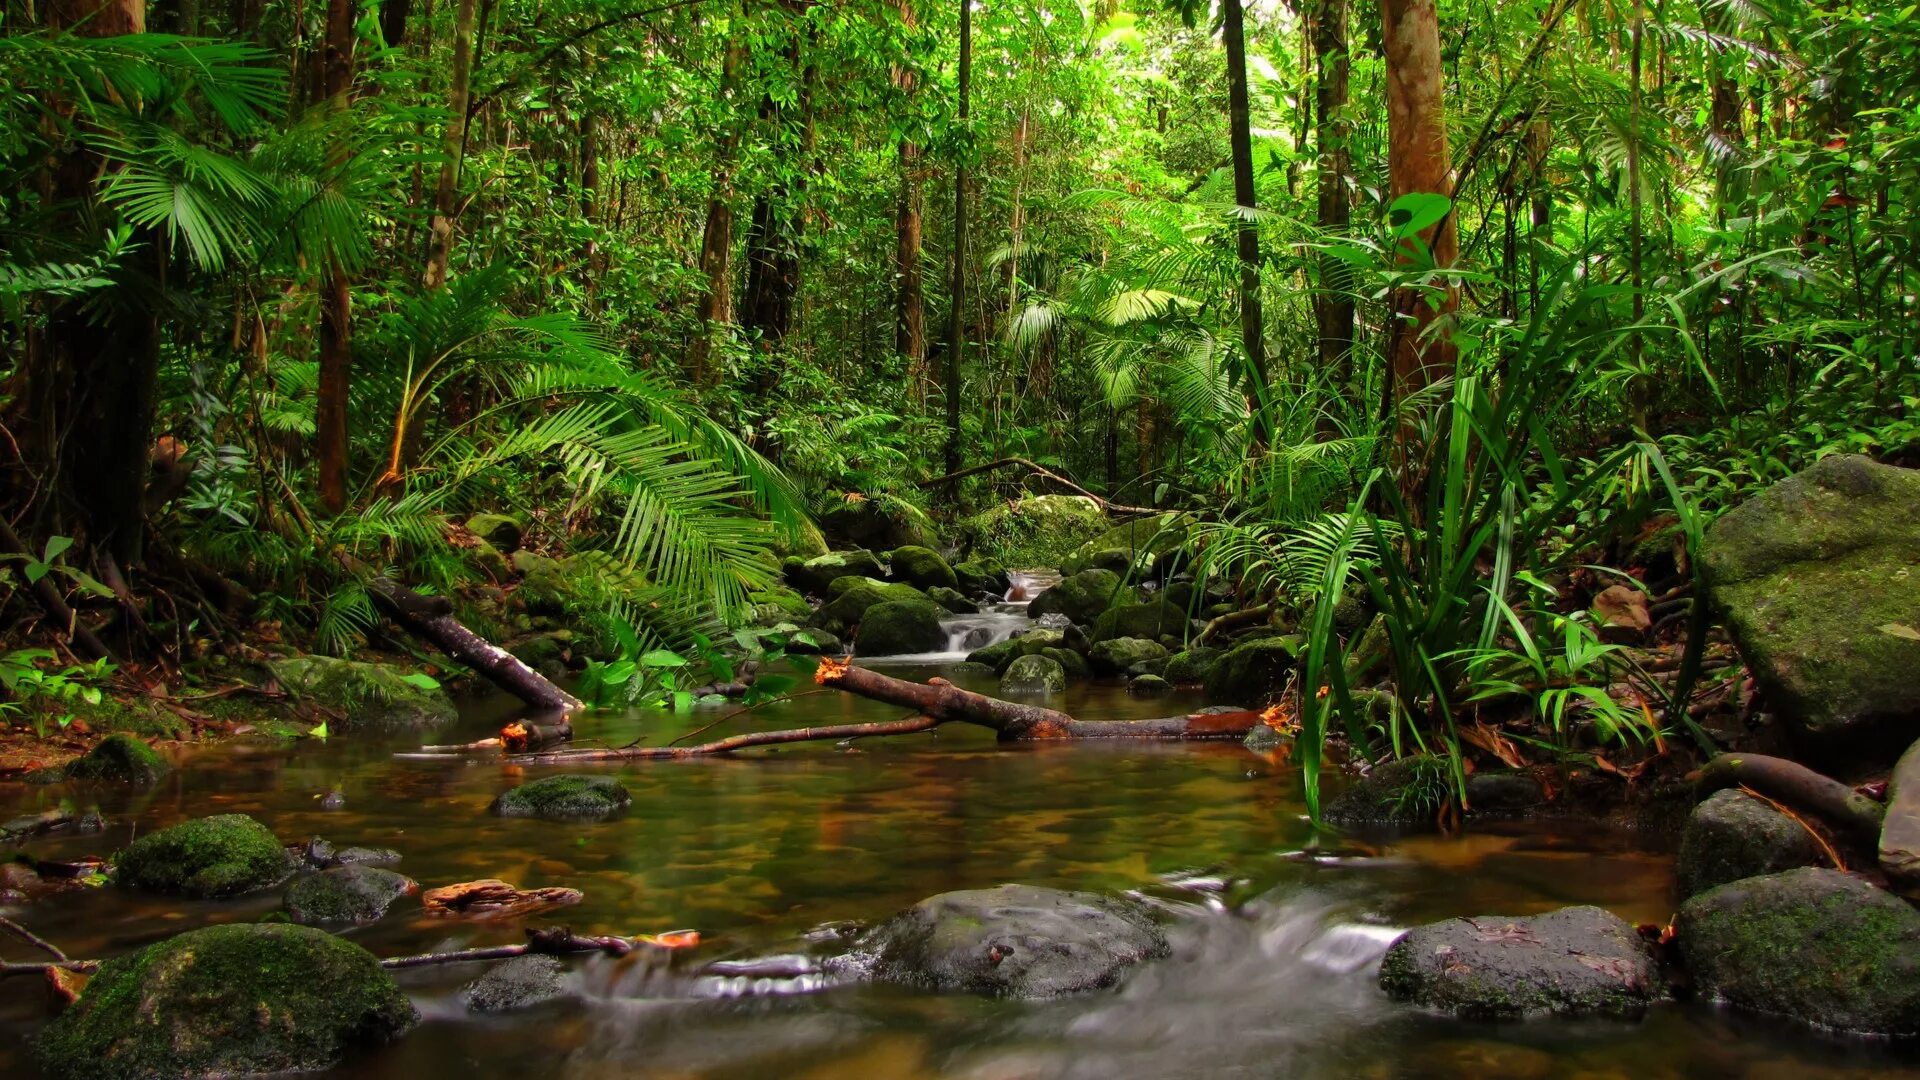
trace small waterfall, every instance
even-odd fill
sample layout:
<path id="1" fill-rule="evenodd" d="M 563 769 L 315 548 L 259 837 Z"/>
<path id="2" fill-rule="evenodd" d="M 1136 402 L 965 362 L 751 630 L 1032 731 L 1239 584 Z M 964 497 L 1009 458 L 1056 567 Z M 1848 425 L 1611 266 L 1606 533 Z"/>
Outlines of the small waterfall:
<path id="1" fill-rule="evenodd" d="M 978 613 L 945 616 L 940 621 L 948 639 L 945 649 L 939 652 L 880 656 L 861 659 L 864 664 L 935 664 L 959 662 L 974 650 L 1003 641 L 1033 627 L 1035 622 L 1027 615 L 1028 602 L 1059 580 L 1058 574 L 1047 571 L 1008 571 L 1009 587 L 1004 601 L 984 603 Z"/>

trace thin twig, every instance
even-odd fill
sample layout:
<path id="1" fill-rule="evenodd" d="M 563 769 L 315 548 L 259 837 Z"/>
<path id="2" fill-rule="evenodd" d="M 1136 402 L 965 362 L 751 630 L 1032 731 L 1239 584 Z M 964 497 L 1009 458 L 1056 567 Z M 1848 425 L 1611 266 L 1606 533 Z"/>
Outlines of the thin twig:
<path id="1" fill-rule="evenodd" d="M 816 689 L 795 694 L 764 700 L 738 709 L 723 716 L 700 728 L 671 740 L 666 745 L 670 747 L 702 734 L 739 716 L 769 704 L 794 700 L 804 697 L 828 693 L 826 689 Z M 621 749 L 629 749 L 639 744 L 637 739 Z"/>
<path id="2" fill-rule="evenodd" d="M 10 919 L 0 916 L 0 931 L 4 931 L 37 948 L 53 956 L 56 961 L 65 963 L 70 959 L 62 950 Z"/>

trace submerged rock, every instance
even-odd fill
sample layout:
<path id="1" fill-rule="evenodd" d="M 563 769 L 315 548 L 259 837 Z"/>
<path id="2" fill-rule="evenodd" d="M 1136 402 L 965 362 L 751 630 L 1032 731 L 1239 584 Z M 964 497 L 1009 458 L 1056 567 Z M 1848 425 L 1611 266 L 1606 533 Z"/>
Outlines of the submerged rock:
<path id="1" fill-rule="evenodd" d="M 144 742 L 129 734 L 116 733 L 106 737 L 86 755 L 65 766 L 67 778 L 126 783 L 150 783 L 171 770 L 168 762 Z"/>
<path id="2" fill-rule="evenodd" d="M 1678 947 L 1699 992 L 1738 1006 L 1837 1030 L 1888 1035 L 1920 1035 L 1920 913 L 1901 899 L 1854 876 L 1830 869 L 1802 868 L 1771 875 L 1743 879 L 1701 893 L 1683 904 L 1674 924 Z"/>
<path id="3" fill-rule="evenodd" d="M 1000 679 L 999 689 L 1002 693 L 1015 694 L 1059 693 L 1065 690 L 1067 682 L 1066 672 L 1058 662 L 1044 655 L 1030 654 L 1013 659 Z"/>
<path id="4" fill-rule="evenodd" d="M 1156 641 L 1141 638 L 1121 637 L 1098 641 L 1089 649 L 1088 660 L 1094 671 L 1103 674 L 1125 673 L 1137 664 L 1167 658 L 1168 650 Z"/>
<path id="5" fill-rule="evenodd" d="M 958 579 L 950 564 L 938 553 L 929 548 L 915 545 L 907 545 L 895 549 L 889 554 L 890 577 L 897 581 L 903 581 L 924 590 L 939 587 L 958 589 Z"/>
<path id="6" fill-rule="evenodd" d="M 885 601 L 869 606 L 860 620 L 854 643 L 855 655 L 874 656 L 935 652 L 945 649 L 947 642 L 947 632 L 940 622 L 942 610 L 927 600 Z"/>
<path id="7" fill-rule="evenodd" d="M 1683 832 L 1674 873 L 1682 899 L 1741 878 L 1762 876 L 1798 867 L 1827 865 L 1819 846 L 1803 826 L 1761 801 L 1734 789 L 1719 791 L 1693 808 Z"/>
<path id="8" fill-rule="evenodd" d="M 872 931 L 862 944 L 876 959 L 878 973 L 889 980 L 930 989 L 1019 998 L 1045 998 L 1111 986 L 1127 968 L 1166 953 L 1166 939 L 1146 911 L 1133 903 L 1094 894 L 1005 884 L 996 888 L 945 893 L 929 898 Z"/>
<path id="9" fill-rule="evenodd" d="M 553 956 L 531 954 L 515 957 L 493 967 L 462 989 L 461 993 L 468 1010 L 479 1013 L 495 1013 L 531 1007 L 568 996 L 563 987 L 564 966 Z"/>
<path id="10" fill-rule="evenodd" d="M 296 879 L 288 888 L 285 897 L 286 910 L 294 922 L 308 925 L 325 924 L 360 924 L 378 921 L 395 901 L 419 890 L 416 882 L 393 871 L 362 865 L 342 865 Z"/>
<path id="11" fill-rule="evenodd" d="M 294 869 L 294 861 L 271 831 L 246 814 L 227 814 L 192 820 L 137 839 L 114 858 L 114 876 L 121 884 L 151 892 L 205 899 L 235 896 L 271 887 L 286 879 Z"/>
<path id="12" fill-rule="evenodd" d="M 604 776 L 580 774 L 564 774 L 542 778 L 509 790 L 496 798 L 490 808 L 494 814 L 507 817 L 534 817 L 552 820 L 590 820 L 611 817 L 624 811 L 631 804 L 631 794 L 616 779 Z"/>
<path id="13" fill-rule="evenodd" d="M 1728 627 L 1768 697 L 1802 733 L 1817 738 L 1896 740 L 1903 749 L 1920 731 L 1920 611 L 1920 472 L 1881 465 L 1857 455 L 1834 455 L 1781 482 L 1719 518 L 1706 534 L 1701 564 L 1714 604 L 1727 613 Z"/>
<path id="14" fill-rule="evenodd" d="M 1414 929 L 1395 941 L 1381 961 L 1379 983 L 1391 996 L 1474 1020 L 1514 1019 L 1537 1014 L 1636 1017 L 1666 993 L 1652 949 L 1631 924 L 1602 908 L 1569 907 L 1529 918 L 1478 917 L 1447 920 Z"/>
<path id="15" fill-rule="evenodd" d="M 75 1004 L 48 1025 L 35 1046 L 39 1066 L 51 1077 L 102 1080 L 160 1077 L 240 1077 L 326 1069 L 338 1065 L 353 1051 L 393 1040 L 415 1024 L 416 1011 L 376 958 L 357 945 L 312 928 L 280 924 L 238 924 L 193 930 L 104 963 Z"/>
<path id="16" fill-rule="evenodd" d="M 1213 663 L 1204 677 L 1208 699 L 1259 708 L 1283 692 L 1294 669 L 1300 643 L 1298 637 L 1282 636 L 1253 639 L 1236 644 Z"/>
<path id="17" fill-rule="evenodd" d="M 1122 588 L 1123 578 L 1109 569 L 1094 568 L 1070 575 L 1032 599 L 1027 610 L 1029 616 L 1037 619 L 1043 615 L 1057 613 L 1078 624 L 1089 624 L 1129 593 Z"/>
<path id="18" fill-rule="evenodd" d="M 272 660 L 267 665 L 274 678 L 288 691 L 343 716 L 333 724 L 338 732 L 366 728 L 411 729 L 436 725 L 456 719 L 457 713 L 449 696 L 439 687 L 427 688 L 407 681 L 405 673 L 390 666 L 316 656 L 299 656 Z"/>

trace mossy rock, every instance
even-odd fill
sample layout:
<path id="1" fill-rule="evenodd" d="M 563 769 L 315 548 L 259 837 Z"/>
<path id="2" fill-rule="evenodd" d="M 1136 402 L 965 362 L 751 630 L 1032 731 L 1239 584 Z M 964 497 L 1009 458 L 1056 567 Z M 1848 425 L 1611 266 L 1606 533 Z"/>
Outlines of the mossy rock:
<path id="1" fill-rule="evenodd" d="M 1128 692 L 1137 696 L 1156 696 L 1169 693 L 1174 689 L 1171 683 L 1160 676 L 1148 673 L 1135 676 L 1128 682 Z"/>
<path id="2" fill-rule="evenodd" d="M 1107 529 L 1106 515 L 1094 501 L 1081 496 L 1043 495 L 996 505 L 962 521 L 958 528 L 960 542 L 968 549 L 1018 567 L 1056 567 L 1075 550 Z"/>
<path id="3" fill-rule="evenodd" d="M 284 924 L 236 924 L 192 930 L 103 964 L 76 1003 L 47 1026 L 34 1047 L 38 1063 L 48 1077 L 98 1080 L 144 1080 L 157 1077 L 226 1078 L 324 1070 L 338 1065 L 354 1052 L 395 1040 L 418 1019 L 413 1006 L 374 956 L 358 946 L 317 929 Z"/>
<path id="4" fill-rule="evenodd" d="M 1005 567 L 996 560 L 988 558 L 976 558 L 953 564 L 960 591 L 972 596 L 989 597 L 1004 597 L 1010 585 Z"/>
<path id="5" fill-rule="evenodd" d="M 957 589 L 959 581 L 951 565 L 937 552 L 922 546 L 908 545 L 897 548 L 889 554 L 890 579 L 902 581 L 924 590 L 934 587 Z"/>
<path id="6" fill-rule="evenodd" d="M 1819 846 L 1803 826 L 1759 800 L 1735 789 L 1717 792 L 1694 808 L 1683 831 L 1674 873 L 1682 899 L 1742 878 L 1767 875 L 1798 867 L 1827 865 Z"/>
<path id="7" fill-rule="evenodd" d="M 542 778 L 514 788 L 498 796 L 491 805 L 491 813 L 506 817 L 532 817 L 550 820 L 594 820 L 607 818 L 624 812 L 631 803 L 631 796 L 627 789 L 611 777 L 581 774 L 564 774 Z"/>
<path id="8" fill-rule="evenodd" d="M 952 614 L 976 614 L 979 610 L 979 606 L 956 589 L 939 586 L 935 586 L 927 590 L 928 597 Z"/>
<path id="9" fill-rule="evenodd" d="M 880 549 L 890 549 L 908 545 L 932 547 L 938 544 L 938 530 L 926 513 L 899 498 L 881 497 L 837 502 L 817 518 L 821 529 L 829 540 L 841 545 Z"/>
<path id="10" fill-rule="evenodd" d="M 1920 735 L 1920 611 L 1920 472 L 1881 465 L 1857 455 L 1834 455 L 1779 483 L 1718 519 L 1706 534 L 1700 563 L 1715 606 L 1726 613 L 1728 628 L 1769 700 L 1801 734 L 1820 741 L 1882 744 L 1897 754 Z"/>
<path id="11" fill-rule="evenodd" d="M 966 656 L 967 661 L 989 665 L 1002 674 L 1016 657 L 1043 654 L 1050 649 L 1065 649 L 1069 647 L 1067 633 L 1059 630 L 1035 629 L 1003 641 L 974 650 Z"/>
<path id="12" fill-rule="evenodd" d="M 797 565 L 783 563 L 788 585 L 805 594 L 826 596 L 829 587 L 835 580 L 846 577 L 879 579 L 885 572 L 878 557 L 864 549 L 833 552 L 805 560 Z"/>
<path id="13" fill-rule="evenodd" d="M 1184 609 L 1158 598 L 1135 603 L 1121 603 L 1110 608 L 1095 619 L 1088 638 L 1094 642 L 1125 637 L 1157 640 L 1166 634 L 1179 638 L 1187 630 L 1188 620 Z"/>
<path id="14" fill-rule="evenodd" d="M 287 912 L 294 922 L 306 925 L 342 924 L 353 925 L 375 922 L 382 917 L 394 902 L 417 891 L 418 884 L 401 874 L 374 866 L 347 864 L 297 878 L 288 887 L 284 899 Z"/>
<path id="15" fill-rule="evenodd" d="M 746 594 L 747 600 L 753 608 L 755 625 L 772 626 L 782 622 L 804 622 L 812 617 L 814 609 L 797 590 L 781 586 L 772 586 Z"/>
<path id="16" fill-rule="evenodd" d="M 1090 624 L 1117 603 L 1137 598 L 1135 593 L 1124 588 L 1122 576 L 1108 569 L 1094 568 L 1069 575 L 1034 598 L 1028 606 L 1028 615 L 1036 619 L 1043 615 L 1058 612 L 1077 624 Z"/>
<path id="17" fill-rule="evenodd" d="M 1396 940 L 1381 960 L 1379 984 L 1393 997 L 1475 1020 L 1511 1020 L 1536 1015 L 1639 1017 L 1650 1004 L 1665 997 L 1665 986 L 1651 948 L 1631 924 L 1602 908 L 1573 907 L 1525 918 L 1487 916 L 1449 920 L 1414 929 Z"/>
<path id="18" fill-rule="evenodd" d="M 521 547 L 524 539 L 525 523 L 514 516 L 495 513 L 480 513 L 470 516 L 465 523 L 466 530 L 501 553 L 513 553 Z"/>
<path id="19" fill-rule="evenodd" d="M 1168 655 L 1167 649 L 1155 641 L 1130 637 L 1118 637 L 1095 642 L 1089 651 L 1088 659 L 1093 671 L 1102 674 L 1127 673 L 1134 665 L 1148 661 L 1165 659 Z"/>
<path id="20" fill-rule="evenodd" d="M 123 885 L 150 892 L 201 899 L 231 897 L 272 887 L 287 878 L 294 866 L 281 842 L 264 826 L 245 814 L 226 814 L 188 821 L 137 839 L 114 858 L 114 877 Z"/>
<path id="21" fill-rule="evenodd" d="M 869 605 L 860 618 L 854 645 L 856 656 L 875 656 L 938 652 L 946 647 L 949 635 L 939 621 L 944 610 L 924 598 L 904 601 L 883 601 Z"/>
<path id="22" fill-rule="evenodd" d="M 790 557 L 796 557 L 803 560 L 828 554 L 830 549 L 825 537 L 819 527 L 809 521 L 802 521 L 797 526 L 780 528 L 776 533 L 771 550 L 776 557 L 783 560 Z"/>
<path id="23" fill-rule="evenodd" d="M 885 583 L 860 577 L 848 583 L 846 578 L 833 584 L 840 592 L 813 615 L 813 624 L 832 633 L 841 634 L 863 621 L 868 609 L 881 602 L 915 604 L 938 609 L 937 605 L 925 593 L 906 583 Z"/>
<path id="24" fill-rule="evenodd" d="M 1004 694 L 1050 694 L 1063 692 L 1067 684 L 1066 672 L 1058 662 L 1044 655 L 1030 654 L 1013 659 L 1001 677 L 999 689 Z"/>
<path id="25" fill-rule="evenodd" d="M 1036 654 L 1051 659 L 1061 666 L 1069 678 L 1082 678 L 1090 675 L 1092 670 L 1085 656 L 1073 649 L 1049 646 L 1043 648 Z"/>
<path id="26" fill-rule="evenodd" d="M 106 737 L 86 755 L 65 766 L 65 775 L 70 779 L 123 783 L 152 783 L 171 769 L 168 762 L 143 741 L 124 733 L 116 733 Z"/>
<path id="27" fill-rule="evenodd" d="M 1204 682 L 1224 651 L 1210 646 L 1192 646 L 1169 657 L 1167 665 L 1161 675 L 1174 684 L 1196 684 Z"/>
<path id="28" fill-rule="evenodd" d="M 1184 514 L 1168 513 L 1130 521 L 1113 527 L 1077 548 L 1061 564 L 1062 571 L 1070 575 L 1095 566 L 1104 566 L 1122 573 L 1148 559 L 1155 561 L 1183 545 L 1191 527 L 1191 520 Z"/>
<path id="29" fill-rule="evenodd" d="M 1262 707 L 1283 692 L 1294 669 L 1300 643 L 1298 637 L 1283 636 L 1252 639 L 1236 644 L 1213 662 L 1205 677 L 1205 688 L 1209 699 L 1218 702 L 1229 702 L 1254 708 Z"/>
<path id="30" fill-rule="evenodd" d="M 297 656 L 269 661 L 268 668 L 275 679 L 292 694 L 344 716 L 333 722 L 336 732 L 366 729 L 409 730 L 444 724 L 457 718 L 456 709 L 443 688 L 425 688 L 406 681 L 405 673 L 391 666 L 316 656 Z"/>
<path id="31" fill-rule="evenodd" d="M 571 631 L 557 630 L 531 636 L 514 642 L 507 646 L 507 651 L 530 668 L 549 678 L 558 678 L 564 675 L 571 665 L 574 656 L 575 640 Z"/>
<path id="32" fill-rule="evenodd" d="M 1732 882 L 1696 895 L 1683 904 L 1674 923 L 1677 946 L 1699 993 L 1747 1009 L 1841 1031 L 1897 1036 L 1920 1035 L 1920 913 L 1905 901 L 1854 876 L 1830 869 L 1804 868 Z"/>

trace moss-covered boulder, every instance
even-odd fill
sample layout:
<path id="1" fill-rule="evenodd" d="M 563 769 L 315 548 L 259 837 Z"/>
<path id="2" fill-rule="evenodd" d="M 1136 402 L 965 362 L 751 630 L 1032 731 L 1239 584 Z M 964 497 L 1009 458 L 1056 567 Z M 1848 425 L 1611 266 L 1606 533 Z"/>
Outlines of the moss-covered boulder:
<path id="1" fill-rule="evenodd" d="M 1194 684 L 1203 683 L 1219 659 L 1224 654 L 1223 650 L 1208 646 L 1193 646 L 1170 656 L 1167 665 L 1161 675 L 1170 682 L 1177 684 Z"/>
<path id="2" fill-rule="evenodd" d="M 947 648 L 948 635 L 940 620 L 944 610 L 923 598 L 904 601 L 883 601 L 867 607 L 860 619 L 854 643 L 856 656 L 877 656 L 937 652 Z"/>
<path id="3" fill-rule="evenodd" d="M 1439 810 L 1458 795 L 1449 762 L 1443 757 L 1423 754 L 1381 762 L 1327 803 L 1324 814 L 1329 822 L 1346 826 L 1387 826 L 1403 830 L 1436 829 Z M 1521 770 L 1486 769 L 1469 774 L 1466 779 L 1467 814 L 1486 817 L 1514 817 L 1544 806 L 1547 794 L 1535 777 Z"/>
<path id="4" fill-rule="evenodd" d="M 872 552 L 862 549 L 828 553 L 799 562 L 783 564 L 783 569 L 789 586 L 803 593 L 825 597 L 832 582 L 842 577 L 871 578 L 877 579 L 883 576 L 884 570 L 879 560 Z"/>
<path id="5" fill-rule="evenodd" d="M 245 814 L 226 814 L 193 820 L 141 837 L 117 854 L 113 860 L 115 880 L 120 884 L 150 892 L 204 899 L 230 897 L 269 888 L 288 878 L 294 867 L 292 858 L 271 831 Z"/>
<path id="6" fill-rule="evenodd" d="M 1889 781 L 1887 791 L 1887 807 L 1878 846 L 1879 865 L 1894 887 L 1911 895 L 1920 890 L 1920 739 L 1900 757 Z"/>
<path id="7" fill-rule="evenodd" d="M 796 557 L 802 560 L 828 554 L 830 549 L 823 532 L 811 521 L 803 521 L 794 526 L 777 529 L 771 549 L 772 553 L 783 560 L 790 557 Z"/>
<path id="8" fill-rule="evenodd" d="M 568 630 L 555 630 L 531 635 L 512 642 L 506 646 L 508 652 L 535 671 L 551 679 L 563 677 L 572 665 L 577 645 L 574 634 Z"/>
<path id="9" fill-rule="evenodd" d="M 1135 676 L 1128 682 L 1128 692 L 1136 696 L 1156 696 L 1172 692 L 1174 688 L 1165 678 L 1151 673 L 1144 673 Z"/>
<path id="10" fill-rule="evenodd" d="M 936 604 L 921 591 L 905 583 L 885 583 L 866 578 L 836 580 L 832 587 L 834 597 L 813 615 L 813 625 L 832 633 L 844 635 L 851 628 L 862 621 L 868 609 L 877 604 L 885 602 L 917 604 L 937 608 Z"/>
<path id="11" fill-rule="evenodd" d="M 356 1051 L 388 1042 L 406 1032 L 417 1020 L 414 1007 L 373 955 L 356 945 L 314 928 L 282 924 L 237 924 L 190 931 L 104 963 L 77 1002 L 46 1028 L 34 1047 L 38 1063 L 48 1077 L 93 1080 L 145 1080 L 158 1077 L 225 1078 L 324 1070 L 338 1065 Z"/>
<path id="12" fill-rule="evenodd" d="M 1701 563 L 1714 605 L 1726 613 L 1728 626 L 1769 700 L 1803 733 L 1818 740 L 1884 741 L 1898 752 L 1920 734 L 1920 610 L 1920 471 L 1884 466 L 1860 456 L 1838 455 L 1826 458 L 1720 517 L 1706 534 Z"/>
<path id="13" fill-rule="evenodd" d="M 1126 673 L 1137 664 L 1149 661 L 1165 659 L 1168 655 L 1167 649 L 1156 641 L 1130 637 L 1118 637 L 1095 642 L 1089 650 L 1088 661 L 1094 672 L 1100 674 Z"/>
<path id="14" fill-rule="evenodd" d="M 383 917 L 394 902 L 417 891 L 417 883 L 401 874 L 374 866 L 347 864 L 299 877 L 289 885 L 284 897 L 287 913 L 294 922 L 306 925 L 355 925 L 373 922 Z"/>
<path id="15" fill-rule="evenodd" d="M 1034 629 L 996 643 L 973 650 L 966 658 L 970 662 L 981 663 L 1003 673 L 1015 658 L 1026 655 L 1041 654 L 1048 650 L 1069 648 L 1067 632 L 1058 630 Z"/>
<path id="16" fill-rule="evenodd" d="M 1072 621 L 1083 625 L 1091 623 L 1117 603 L 1134 598 L 1132 591 L 1123 588 L 1123 578 L 1112 570 L 1095 568 L 1069 575 L 1034 598 L 1029 604 L 1028 613 L 1033 618 L 1052 613 L 1062 614 Z"/>
<path id="17" fill-rule="evenodd" d="M 958 588 L 969 596 L 998 598 L 1005 596 L 1010 584 L 1005 568 L 994 559 L 976 558 L 953 564 L 953 568 L 959 583 Z"/>
<path id="18" fill-rule="evenodd" d="M 927 596 L 951 614 L 976 614 L 979 610 L 978 605 L 956 589 L 935 585 L 927 590 Z"/>
<path id="19" fill-rule="evenodd" d="M 596 820 L 615 816 L 625 811 L 631 802 L 630 792 L 612 777 L 584 774 L 563 774 L 543 778 L 515 787 L 497 797 L 490 807 L 492 814 L 508 817 L 533 817 L 551 820 Z"/>
<path id="20" fill-rule="evenodd" d="M 1073 552 L 1108 529 L 1105 514 L 1093 500 L 1078 496 L 1042 495 L 996 505 L 960 522 L 958 539 L 967 549 L 993 557 L 1015 567 L 1057 567 Z"/>
<path id="21" fill-rule="evenodd" d="M 500 553 L 510 554 L 520 549 L 524 539 L 525 526 L 523 521 L 513 516 L 495 513 L 477 513 L 468 518 L 464 527 L 473 535 Z"/>
<path id="22" fill-rule="evenodd" d="M 1047 694 L 1064 692 L 1067 684 L 1067 674 L 1058 662 L 1044 655 L 1032 654 L 1013 659 L 1000 678 L 999 689 L 1003 694 Z"/>
<path id="23" fill-rule="evenodd" d="M 771 587 L 747 593 L 747 601 L 753 608 L 754 623 L 759 626 L 773 626 L 783 622 L 804 622 L 812 617 L 814 609 L 797 590 L 780 586 Z"/>
<path id="24" fill-rule="evenodd" d="M 1701 893 L 1683 904 L 1673 925 L 1679 950 L 1699 993 L 1745 1008 L 1842 1031 L 1901 1036 L 1920 1034 L 1920 913 L 1905 901 L 1837 869 L 1802 868 L 1771 875 L 1742 879 Z"/>
<path id="25" fill-rule="evenodd" d="M 296 656 L 269 661 L 268 667 L 275 680 L 292 694 L 341 715 L 333 723 L 336 731 L 369 729 L 392 730 L 418 729 L 449 722 L 458 717 L 453 703 L 442 688 L 409 681 L 408 674 L 391 666 L 316 656 Z"/>
<path id="26" fill-rule="evenodd" d="M 1502 1020 L 1538 1015 L 1637 1017 L 1666 993 L 1652 949 L 1630 923 L 1598 907 L 1571 907 L 1528 918 L 1484 917 L 1454 919 L 1417 928 L 1397 939 L 1382 959 L 1378 981 L 1390 996 L 1471 1019 Z"/>
<path id="27" fill-rule="evenodd" d="M 1169 513 L 1134 520 L 1113 527 L 1084 543 L 1061 563 L 1062 572 L 1072 574 L 1098 565 L 1123 573 L 1146 560 L 1156 561 L 1184 544 L 1192 522 L 1183 514 Z"/>
<path id="28" fill-rule="evenodd" d="M 70 779 L 123 783 L 151 783 L 170 770 L 169 763 L 143 741 L 124 733 L 116 733 L 106 737 L 86 755 L 65 766 L 65 776 Z"/>
<path id="29" fill-rule="evenodd" d="M 1036 655 L 1045 657 L 1060 665 L 1069 678 L 1082 678 L 1091 674 L 1091 668 L 1085 656 L 1070 648 L 1050 646 L 1041 648 Z"/>
<path id="30" fill-rule="evenodd" d="M 1741 878 L 1767 875 L 1798 867 L 1827 865 L 1819 845 L 1802 825 L 1755 798 L 1733 789 L 1719 791 L 1695 807 L 1685 824 L 1675 868 L 1676 881 L 1682 899 Z"/>
<path id="31" fill-rule="evenodd" d="M 1098 616 L 1094 621 L 1088 636 L 1093 643 L 1114 638 L 1128 637 L 1156 640 L 1164 636 L 1183 637 L 1188 627 L 1188 619 L 1184 609 L 1157 597 L 1142 602 L 1117 604 Z"/>
<path id="32" fill-rule="evenodd" d="M 1212 664 L 1204 679 L 1206 692 L 1210 700 L 1259 708 L 1283 692 L 1294 668 L 1300 643 L 1294 635 L 1252 639 L 1235 644 Z"/>
<path id="33" fill-rule="evenodd" d="M 839 545 L 886 550 L 907 545 L 932 547 L 938 544 L 938 529 L 924 511 L 897 498 L 883 496 L 869 499 L 861 498 L 837 502 L 818 518 L 819 525 L 829 540 Z"/>
<path id="34" fill-rule="evenodd" d="M 923 546 L 907 545 L 893 550 L 889 555 L 890 579 L 905 582 L 923 590 L 938 587 L 957 589 L 958 579 L 951 565 L 937 552 Z"/>

